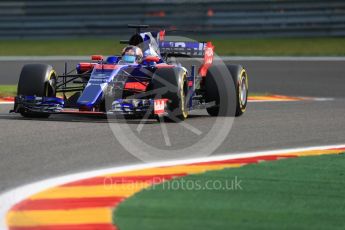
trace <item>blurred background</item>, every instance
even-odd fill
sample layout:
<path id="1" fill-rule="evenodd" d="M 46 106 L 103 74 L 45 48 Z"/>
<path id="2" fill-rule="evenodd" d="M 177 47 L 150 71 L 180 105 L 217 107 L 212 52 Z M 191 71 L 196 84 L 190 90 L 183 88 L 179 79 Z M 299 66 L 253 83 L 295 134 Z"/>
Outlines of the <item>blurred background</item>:
<path id="1" fill-rule="evenodd" d="M 20 1 L 0 1 L 0 56 L 19 55 L 88 55 L 96 53 L 101 53 L 107 55 L 118 53 L 122 46 L 117 42 L 121 39 L 128 39 L 129 35 L 133 33 L 133 29 L 128 29 L 126 24 L 145 24 L 150 25 L 152 30 L 159 29 L 166 29 L 172 35 L 181 35 L 200 40 L 212 40 L 217 48 L 216 52 L 221 55 L 268 56 L 304 56 L 339 56 L 345 54 L 345 0 L 216 0 L 212 1 L 202 0 L 100 0 L 77 0 L 73 1 L 63 0 L 48 1 L 36 0 L 22 0 Z"/>
<path id="2" fill-rule="evenodd" d="M 252 89 L 257 90 L 262 82 L 262 77 L 267 76 L 267 68 L 261 67 L 262 59 L 257 69 L 246 57 L 307 56 L 319 57 L 324 56 L 345 56 L 345 0 L 339 0 L 185 0 L 74 0 L 56 0 L 52 1 L 32 0 L 0 1 L 0 68 L 0 89 L 1 94 L 1 84 L 16 85 L 23 64 L 35 62 L 53 64 L 60 74 L 64 71 L 64 62 L 68 61 L 68 66 L 72 68 L 78 61 L 89 60 L 90 55 L 96 54 L 109 55 L 119 54 L 124 45 L 118 42 L 122 39 L 127 39 L 134 33 L 134 29 L 127 28 L 127 24 L 146 24 L 151 26 L 151 30 L 165 29 L 168 35 L 181 35 L 201 41 L 211 41 L 215 45 L 217 54 L 230 59 L 235 56 L 245 57 L 241 62 L 249 68 L 252 81 Z M 286 74 L 290 75 L 290 64 L 284 63 L 284 68 L 280 66 L 272 76 L 281 75 L 282 71 L 287 70 Z M 295 67 L 297 73 L 292 74 L 298 78 L 304 73 L 301 69 L 308 65 L 304 62 L 301 68 Z M 265 87 L 265 91 L 272 91 L 272 85 Z M 11 96 L 15 94 L 14 85 L 10 91 Z M 285 85 L 281 85 L 277 91 L 281 92 L 281 88 L 286 89 Z M 267 65 L 272 66 L 270 58 Z M 324 69 L 334 69 L 334 66 Z M 300 89 L 295 91 L 300 94 Z"/>
<path id="3" fill-rule="evenodd" d="M 55 38 L 98 37 L 108 37 L 129 35 L 130 31 L 126 28 L 126 24 L 147 24 L 157 28 L 192 30 L 197 30 L 199 36 L 232 38 L 265 37 L 288 37 L 345 36 L 345 0 L 216 0 L 212 1 L 204 0 L 125 0 L 116 1 L 112 0 L 77 0 L 73 1 L 63 0 L 52 1 L 24 0 L 22 1 L 0 1 L 0 31 L 2 39 Z"/>

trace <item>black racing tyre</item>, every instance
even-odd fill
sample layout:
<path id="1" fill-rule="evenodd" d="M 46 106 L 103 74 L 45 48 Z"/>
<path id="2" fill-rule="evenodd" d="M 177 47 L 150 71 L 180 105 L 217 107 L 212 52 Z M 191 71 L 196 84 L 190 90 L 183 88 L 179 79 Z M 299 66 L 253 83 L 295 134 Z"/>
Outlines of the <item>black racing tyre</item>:
<path id="1" fill-rule="evenodd" d="M 26 96 L 51 97 L 56 97 L 56 87 L 57 75 L 52 66 L 44 64 L 26 64 L 22 69 L 19 80 L 17 91 L 17 95 Z M 24 108 L 19 111 L 23 117 L 38 118 L 47 118 L 50 114 L 45 113 L 41 113 L 26 111 Z"/>
<path id="2" fill-rule="evenodd" d="M 244 69 L 238 65 L 234 66 L 216 65 L 212 65 L 208 70 L 205 80 L 205 88 L 206 92 L 205 99 L 207 103 L 211 103 L 211 106 L 207 108 L 207 112 L 212 116 L 227 116 L 225 117 L 240 116 L 244 112 L 246 104 L 247 99 L 245 97 L 245 103 L 239 103 L 238 80 L 236 79 L 243 79 L 238 76 L 245 76 L 245 81 L 247 76 Z"/>
<path id="3" fill-rule="evenodd" d="M 188 110 L 186 101 L 188 93 L 188 84 L 187 73 L 185 69 L 177 67 L 175 68 L 162 68 L 156 70 L 153 76 L 151 85 L 149 90 L 153 90 L 156 99 L 164 98 L 169 100 L 167 104 L 168 116 L 163 118 L 166 121 L 179 122 L 185 120 L 188 116 Z"/>

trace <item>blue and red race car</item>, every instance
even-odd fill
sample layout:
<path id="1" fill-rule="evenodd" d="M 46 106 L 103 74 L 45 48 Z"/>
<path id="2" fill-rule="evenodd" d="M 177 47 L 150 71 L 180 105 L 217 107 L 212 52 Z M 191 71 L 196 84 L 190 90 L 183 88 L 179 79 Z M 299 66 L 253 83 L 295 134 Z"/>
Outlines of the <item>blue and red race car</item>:
<path id="1" fill-rule="evenodd" d="M 226 65 L 214 61 L 214 47 L 211 42 L 169 41 L 164 30 L 153 32 L 141 32 L 140 29 L 148 26 L 134 26 L 138 30 L 126 43 L 132 46 L 141 48 L 143 55 L 141 60 L 121 55 L 104 58 L 100 55 L 93 55 L 90 62 L 80 63 L 73 70 L 74 74 L 66 74 L 58 75 L 52 66 L 43 64 L 29 64 L 24 66 L 21 73 L 13 112 L 19 113 L 25 117 L 47 117 L 51 114 L 64 114 L 69 113 L 109 115 L 135 115 L 147 117 L 167 118 L 176 122 L 186 119 L 191 110 L 204 108 L 212 116 L 240 116 L 246 110 L 248 90 L 248 79 L 245 69 L 239 65 Z M 184 60 L 196 59 L 201 60 L 201 64 L 192 64 L 186 65 L 175 61 L 180 57 Z"/>

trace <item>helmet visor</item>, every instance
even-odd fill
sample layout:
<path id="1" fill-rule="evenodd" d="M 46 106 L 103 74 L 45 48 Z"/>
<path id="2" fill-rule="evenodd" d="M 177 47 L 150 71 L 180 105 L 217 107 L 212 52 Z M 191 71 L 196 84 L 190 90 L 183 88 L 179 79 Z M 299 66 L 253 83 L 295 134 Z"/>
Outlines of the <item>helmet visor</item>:
<path id="1" fill-rule="evenodd" d="M 136 57 L 132 55 L 126 55 L 128 54 L 124 55 L 122 58 L 122 61 L 126 63 L 135 63 L 136 59 Z"/>

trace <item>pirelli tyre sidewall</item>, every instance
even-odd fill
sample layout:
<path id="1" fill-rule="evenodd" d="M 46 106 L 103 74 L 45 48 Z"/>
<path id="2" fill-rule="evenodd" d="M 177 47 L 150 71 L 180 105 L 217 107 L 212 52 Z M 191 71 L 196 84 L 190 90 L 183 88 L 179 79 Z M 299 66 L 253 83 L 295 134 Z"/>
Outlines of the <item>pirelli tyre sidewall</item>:
<path id="1" fill-rule="evenodd" d="M 56 87 L 57 75 L 55 71 L 52 66 L 44 64 L 26 64 L 22 69 L 19 80 L 17 91 L 17 95 L 26 96 L 49 97 L 56 97 Z M 40 117 L 42 118 L 49 117 L 49 114 L 45 113 L 36 113 L 28 111 L 22 109 L 20 112 L 22 116 L 27 117 Z"/>
<path id="2" fill-rule="evenodd" d="M 248 77 L 246 72 L 244 68 L 240 65 L 227 65 L 227 67 L 231 74 L 235 85 L 236 91 L 236 111 L 235 115 L 237 116 L 241 116 L 245 111 L 247 106 L 248 94 Z"/>
<path id="3" fill-rule="evenodd" d="M 187 73 L 186 69 L 181 67 L 175 67 L 173 68 L 162 68 L 156 70 L 153 76 L 151 88 L 155 93 L 155 98 L 163 98 L 168 99 L 167 107 L 168 115 L 164 121 L 168 121 L 179 122 L 185 120 L 188 116 L 188 110 L 186 100 L 188 92 L 188 88 Z"/>

